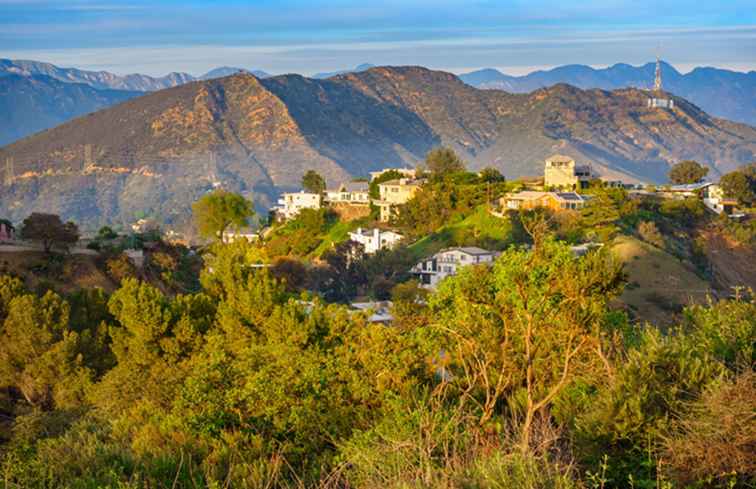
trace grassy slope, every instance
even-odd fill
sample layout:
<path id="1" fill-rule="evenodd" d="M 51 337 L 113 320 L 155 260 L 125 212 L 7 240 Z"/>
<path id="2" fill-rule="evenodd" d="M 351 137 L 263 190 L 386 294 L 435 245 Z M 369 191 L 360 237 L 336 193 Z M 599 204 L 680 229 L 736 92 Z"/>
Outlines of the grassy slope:
<path id="1" fill-rule="evenodd" d="M 501 249 L 511 242 L 511 223 L 507 220 L 490 215 L 485 206 L 481 206 L 472 214 L 465 218 L 442 227 L 431 234 L 422 238 L 409 246 L 409 250 L 418 258 L 428 256 L 444 248 L 456 245 L 467 244 L 466 240 L 473 239 L 477 241 L 488 240 L 499 242 L 497 248 Z"/>
<path id="2" fill-rule="evenodd" d="M 630 236 L 620 236 L 612 245 L 612 251 L 625 265 L 625 269 L 628 274 L 628 285 L 620 298 L 621 302 L 628 306 L 632 315 L 642 321 L 647 321 L 661 326 L 673 323 L 681 306 L 703 302 L 712 291 L 711 285 L 696 274 L 691 266 L 683 262 L 666 252 Z"/>

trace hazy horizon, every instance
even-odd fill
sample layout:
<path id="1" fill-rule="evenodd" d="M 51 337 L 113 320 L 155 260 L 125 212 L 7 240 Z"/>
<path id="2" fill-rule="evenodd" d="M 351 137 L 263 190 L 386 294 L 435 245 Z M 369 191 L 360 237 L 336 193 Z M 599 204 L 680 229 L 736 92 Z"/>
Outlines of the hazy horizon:
<path id="1" fill-rule="evenodd" d="M 378 0 L 368 5 L 345 0 L 267 0 L 211 2 L 207 0 L 174 1 L 73 0 L 66 2 L 42 0 L 0 0 L 0 41 L 2 57 L 43 61 L 66 67 L 161 76 L 169 72 L 186 72 L 199 75 L 221 65 L 263 70 L 274 74 L 299 73 L 306 75 L 348 69 L 364 62 L 379 65 L 417 65 L 458 73 L 493 67 L 512 76 L 572 63 L 600 67 L 622 62 L 638 66 L 654 59 L 657 53 L 683 73 L 696 66 L 713 66 L 736 71 L 756 71 L 756 11 L 749 0 L 733 0 L 725 5 L 714 1 L 656 0 L 631 0 L 564 2 L 549 0 L 472 1 L 450 0 Z"/>

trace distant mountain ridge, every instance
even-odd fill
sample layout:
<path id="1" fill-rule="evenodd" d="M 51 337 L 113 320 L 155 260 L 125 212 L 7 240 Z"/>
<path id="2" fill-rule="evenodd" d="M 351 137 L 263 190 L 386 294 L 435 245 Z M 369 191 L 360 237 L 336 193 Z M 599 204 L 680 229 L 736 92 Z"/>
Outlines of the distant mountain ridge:
<path id="1" fill-rule="evenodd" d="M 260 70 L 251 71 L 241 68 L 222 67 L 214 69 L 199 77 L 186 73 L 176 72 L 170 73 L 162 77 L 153 77 L 142 74 L 117 75 L 106 71 L 88 71 L 75 68 L 62 68 L 49 63 L 26 60 L 20 60 L 0 59 L 0 77 L 9 74 L 14 74 L 24 76 L 45 75 L 63 82 L 86 84 L 96 89 L 113 89 L 148 92 L 178 86 L 192 81 L 203 80 L 231 75 L 242 71 L 251 73 L 259 77 L 266 77 L 271 75 Z"/>
<path id="2" fill-rule="evenodd" d="M 65 83 L 44 75 L 25 76 L 15 75 L 0 77 L 0 147 L 30 134 L 53 127 L 72 119 L 116 104 L 143 94 L 142 92 L 119 90 L 97 90 L 88 85 L 79 83 Z"/>
<path id="3" fill-rule="evenodd" d="M 326 72 L 316 73 L 311 76 L 311 78 L 316 79 L 325 79 L 340 75 L 351 73 L 360 72 L 365 71 L 372 68 L 376 68 L 374 64 L 364 63 L 357 66 L 353 69 L 340 70 L 332 72 Z"/>
<path id="4" fill-rule="evenodd" d="M 253 197 L 260 211 L 270 206 L 281 190 L 298 189 L 303 172 L 313 168 L 333 184 L 385 167 L 417 164 L 429 150 L 442 144 L 454 148 L 473 170 L 493 165 L 509 177 L 542 174 L 544 158 L 554 153 L 567 154 L 612 178 L 662 182 L 672 162 L 693 158 L 711 167 L 713 177 L 753 161 L 756 153 L 756 128 L 712 117 L 678 96 L 675 110 L 647 108 L 648 93 L 637 89 L 585 90 L 562 84 L 521 95 L 473 88 L 452 74 L 415 67 L 381 67 L 320 80 L 291 75 L 260 79 L 244 74 L 187 84 L 138 97 L 0 148 L 0 162 L 12 160 L 14 172 L 6 185 L 0 187 L 0 214 L 18 221 L 33 211 L 53 211 L 68 218 L 95 224 L 132 222 L 136 216 L 154 216 L 170 226 L 188 221 L 191 202 L 218 185 Z"/>
<path id="5" fill-rule="evenodd" d="M 662 77 L 665 90 L 691 101 L 713 115 L 756 126 L 756 71 L 745 73 L 707 67 L 699 67 L 686 74 L 681 73 L 668 63 L 662 62 Z M 655 63 L 648 63 L 638 67 L 622 63 L 598 70 L 584 65 L 567 65 L 544 71 L 538 71 L 522 76 L 510 76 L 490 68 L 459 75 L 461 80 L 477 88 L 504 90 L 513 93 L 524 93 L 561 83 L 565 83 L 584 89 L 598 88 L 608 90 L 623 88 L 652 88 L 654 79 Z"/>

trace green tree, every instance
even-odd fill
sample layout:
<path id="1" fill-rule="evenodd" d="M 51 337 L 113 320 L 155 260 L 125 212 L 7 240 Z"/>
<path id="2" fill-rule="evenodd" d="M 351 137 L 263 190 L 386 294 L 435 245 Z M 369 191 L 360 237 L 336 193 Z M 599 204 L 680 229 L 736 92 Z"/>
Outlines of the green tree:
<path id="1" fill-rule="evenodd" d="M 443 178 L 453 173 L 461 172 L 465 171 L 465 167 L 464 163 L 454 151 L 449 148 L 441 147 L 431 150 L 427 155 L 425 161 L 425 165 L 430 173 L 432 178 L 437 179 Z"/>
<path id="2" fill-rule="evenodd" d="M 750 206 L 756 202 L 756 172 L 752 166 L 748 168 L 731 172 L 723 176 L 720 180 L 720 185 L 726 197 L 737 199 L 741 204 Z"/>
<path id="3" fill-rule="evenodd" d="M 301 181 L 302 187 L 306 192 L 314 193 L 319 194 L 325 191 L 326 183 L 323 177 L 319 173 L 314 170 L 308 170 L 303 176 Z"/>
<path id="4" fill-rule="evenodd" d="M 15 387 L 30 405 L 44 409 L 74 407 L 83 403 L 85 389 L 91 379 L 91 373 L 84 364 L 80 353 L 79 336 L 69 325 L 69 306 L 61 297 L 52 292 L 47 292 L 42 298 L 29 294 L 18 296 L 11 300 L 6 318 L 0 331 L 0 385 Z"/>
<path id="5" fill-rule="evenodd" d="M 670 169 L 669 176 L 670 181 L 675 184 L 691 184 L 699 182 L 708 174 L 709 168 L 695 161 L 689 160 L 684 160 L 676 164 Z"/>
<path id="6" fill-rule="evenodd" d="M 194 221 L 201 236 L 208 238 L 214 238 L 219 241 L 223 240 L 224 233 L 231 227 L 239 228 L 248 224 L 248 219 L 254 215 L 254 211 L 252 203 L 241 195 L 223 190 L 217 190 L 204 196 L 192 205 Z"/>
<path id="7" fill-rule="evenodd" d="M 483 169 L 479 173 L 481 181 L 488 183 L 505 182 L 506 180 L 499 170 L 493 167 L 487 167 Z"/>
<path id="8" fill-rule="evenodd" d="M 54 246 L 67 247 L 76 243 L 79 238 L 79 232 L 77 226 L 72 222 L 63 223 L 58 215 L 53 214 L 33 213 L 23 221 L 22 226 L 21 235 L 23 239 L 34 241 L 41 243 L 46 253 L 50 252 Z"/>

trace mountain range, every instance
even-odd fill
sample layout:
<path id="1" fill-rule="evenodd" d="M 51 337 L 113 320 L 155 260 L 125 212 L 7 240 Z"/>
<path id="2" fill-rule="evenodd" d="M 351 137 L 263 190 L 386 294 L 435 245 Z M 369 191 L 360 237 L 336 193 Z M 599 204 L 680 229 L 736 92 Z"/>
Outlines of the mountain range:
<path id="1" fill-rule="evenodd" d="M 84 83 L 66 83 L 45 75 L 24 76 L 14 74 L 0 77 L 0 147 L 30 134 L 50 128 L 74 118 L 121 102 L 143 94 L 143 92 L 110 89 L 98 90 Z"/>
<path id="2" fill-rule="evenodd" d="M 62 68 L 49 63 L 25 60 L 0 59 L 0 77 L 14 74 L 24 76 L 43 75 L 53 78 L 62 82 L 86 84 L 96 89 L 112 89 L 147 92 L 177 86 L 191 81 L 213 79 L 241 72 L 251 73 L 260 78 L 271 76 L 260 69 L 251 71 L 242 68 L 226 67 L 216 68 L 201 76 L 197 77 L 187 73 L 174 72 L 162 77 L 153 77 L 142 74 L 117 75 L 106 71 L 89 71 L 72 68 Z"/>
<path id="3" fill-rule="evenodd" d="M 685 74 L 681 73 L 668 63 L 660 62 L 664 89 L 676 95 L 687 99 L 713 115 L 749 124 L 756 125 L 756 71 L 745 73 L 709 67 L 698 67 Z M 510 76 L 490 68 L 459 75 L 463 81 L 477 88 L 504 90 L 513 93 L 524 93 L 561 83 L 565 83 L 584 89 L 598 88 L 608 90 L 631 87 L 642 88 L 652 88 L 655 72 L 655 63 L 649 63 L 637 67 L 621 63 L 602 69 L 597 69 L 583 65 L 567 65 L 544 71 L 536 71 L 524 76 Z"/>
<path id="4" fill-rule="evenodd" d="M 131 99 L 0 148 L 0 162 L 12 168 L 4 186 L 0 187 L 0 214 L 18 221 L 33 211 L 50 211 L 90 224 L 129 223 L 139 216 L 156 216 L 167 224 L 181 224 L 189 217 L 191 203 L 208 190 L 219 186 L 253 196 L 259 210 L 270 206 L 280 191 L 299 188 L 300 178 L 308 168 L 320 172 L 331 185 L 385 167 L 417 164 L 430 149 L 444 144 L 456 150 L 472 169 L 494 165 L 509 177 L 541 174 L 544 158 L 554 153 L 565 153 L 611 177 L 639 181 L 664 181 L 671 163 L 691 157 L 708 165 L 715 176 L 752 161 L 756 152 L 756 128 L 710 116 L 695 105 L 677 96 L 675 110 L 647 108 L 648 92 L 639 89 L 583 90 L 563 83 L 522 95 L 471 87 L 452 74 L 415 67 L 381 67 L 320 80 L 291 75 L 259 79 L 246 73 L 205 81 L 192 82 Z"/>

